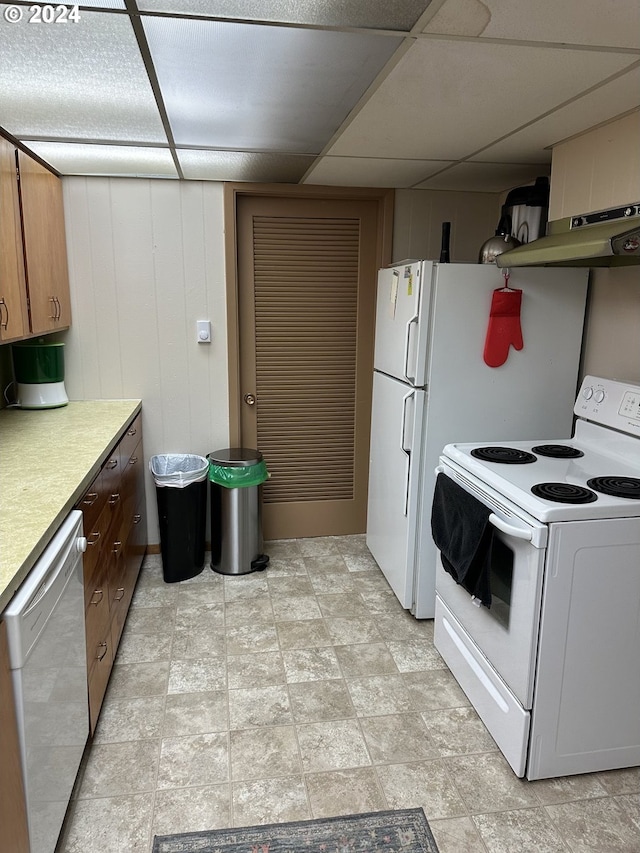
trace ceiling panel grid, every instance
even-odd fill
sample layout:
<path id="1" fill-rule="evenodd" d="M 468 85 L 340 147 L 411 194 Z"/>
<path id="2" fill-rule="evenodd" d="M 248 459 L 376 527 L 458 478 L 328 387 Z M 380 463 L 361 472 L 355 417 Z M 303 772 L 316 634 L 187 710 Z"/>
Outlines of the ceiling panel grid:
<path id="1" fill-rule="evenodd" d="M 0 128 L 63 174 L 134 176 L 194 180 L 273 182 L 500 192 L 549 172 L 552 145 L 640 108 L 640 4 L 635 0 L 604 4 L 599 0 L 482 0 L 210 0 L 91 0 L 76 7 L 19 1 L 0 5 Z"/>

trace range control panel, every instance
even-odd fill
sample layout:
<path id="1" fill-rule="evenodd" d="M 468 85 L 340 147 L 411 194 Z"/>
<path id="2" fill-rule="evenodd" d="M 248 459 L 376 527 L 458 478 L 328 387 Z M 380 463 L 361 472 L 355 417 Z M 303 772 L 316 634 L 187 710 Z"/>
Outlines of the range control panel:
<path id="1" fill-rule="evenodd" d="M 578 417 L 609 427 L 633 434 L 640 434 L 640 385 L 631 384 L 587 375 L 584 379 L 574 407 L 574 412 Z"/>

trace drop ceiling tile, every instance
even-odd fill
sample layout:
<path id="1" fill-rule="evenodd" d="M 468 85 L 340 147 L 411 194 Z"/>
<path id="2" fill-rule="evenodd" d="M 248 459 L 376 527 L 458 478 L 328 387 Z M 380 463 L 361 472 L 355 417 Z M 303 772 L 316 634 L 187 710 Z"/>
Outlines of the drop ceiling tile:
<path id="1" fill-rule="evenodd" d="M 541 155 L 534 158 L 536 162 L 550 162 L 552 146 L 570 137 L 588 130 L 594 126 L 594 117 L 598 116 L 598 123 L 611 120 L 639 106 L 640 102 L 640 67 L 627 74 L 565 106 L 522 130 L 491 146 L 474 156 L 474 160 L 521 162 L 532 162 L 531 152 L 537 152 Z"/>
<path id="2" fill-rule="evenodd" d="M 142 11 L 156 11 L 258 21 L 282 22 L 343 27 L 357 27 L 409 31 L 429 4 L 430 0 L 388 0 L 373 3 L 369 0 L 271 0 L 267 3 L 263 0 L 138 0 L 138 8 Z"/>
<path id="3" fill-rule="evenodd" d="M 176 143 L 233 150 L 276 151 L 291 153 L 318 153 L 401 42 L 397 37 L 265 26 L 198 20 L 155 18 L 144 18 L 144 25 Z"/>
<path id="4" fill-rule="evenodd" d="M 417 189 L 481 192 L 500 192 L 532 182 L 539 176 L 549 176 L 551 167 L 545 166 L 539 166 L 487 163 L 461 163 L 416 185 Z"/>
<path id="5" fill-rule="evenodd" d="M 357 156 L 449 160 L 463 159 L 509 133 L 630 65 L 629 56 L 613 53 L 434 39 L 420 39 L 411 47 L 325 153 L 337 156 Z"/>
<path id="6" fill-rule="evenodd" d="M 147 76 L 128 17 L 113 13 L 100 13 L 81 10 L 80 22 L 61 25 L 29 24 L 25 19 L 11 26 L 1 18 L 6 5 L 0 8 L 3 42 L 0 52 L 0 124 L 17 137 L 41 137 L 158 142 L 167 142 Z"/>
<path id="7" fill-rule="evenodd" d="M 635 0 L 618 0 L 605 4 L 600 0 L 537 0 L 532 4 L 531 0 L 482 0 L 447 0 L 426 26 L 424 32 L 440 34 L 559 43 L 640 48 L 640 4 Z"/>
<path id="8" fill-rule="evenodd" d="M 270 182 L 281 183 L 298 183 L 314 160 L 314 156 L 272 154 L 224 151 L 211 151 L 178 149 L 177 153 L 185 178 L 197 180 Z"/>
<path id="9" fill-rule="evenodd" d="M 410 187 L 437 171 L 451 164 L 447 162 L 345 157 L 322 157 L 315 164 L 302 183 L 308 184 L 323 185 L 402 188 Z"/>
<path id="10" fill-rule="evenodd" d="M 125 0 L 81 0 L 81 6 L 85 7 L 98 8 L 119 9 L 123 10 L 126 9 Z M 71 2 L 65 5 L 72 6 Z M 82 9 L 79 14 L 82 15 Z"/>
<path id="11" fill-rule="evenodd" d="M 99 175 L 143 177 L 177 178 L 178 174 L 170 150 L 161 148 L 46 142 L 31 141 L 25 140 L 25 145 L 49 164 L 62 175 Z"/>

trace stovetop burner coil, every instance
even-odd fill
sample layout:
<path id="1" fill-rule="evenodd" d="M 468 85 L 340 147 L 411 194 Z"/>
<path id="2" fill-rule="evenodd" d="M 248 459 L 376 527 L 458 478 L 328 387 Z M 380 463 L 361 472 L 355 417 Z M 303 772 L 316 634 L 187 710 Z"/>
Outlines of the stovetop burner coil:
<path id="1" fill-rule="evenodd" d="M 579 458 L 585 454 L 577 448 L 566 445 L 556 444 L 547 444 L 543 445 L 538 445 L 532 448 L 533 452 L 541 456 L 552 458 L 560 458 L 564 459 Z"/>
<path id="2" fill-rule="evenodd" d="M 589 503 L 597 500 L 597 496 L 594 491 L 581 486 L 567 483 L 548 482 L 537 484 L 531 487 L 531 492 L 536 496 L 553 502 L 571 504 L 580 504 Z"/>
<path id="3" fill-rule="evenodd" d="M 605 476 L 601 477 L 597 477 L 587 480 L 587 485 L 598 492 L 608 495 L 616 497 L 632 499 L 640 499 L 640 479 L 632 477 L 616 476 Z"/>
<path id="4" fill-rule="evenodd" d="M 471 456 L 484 461 L 496 463 L 513 464 L 528 464 L 536 461 L 536 457 L 529 452 L 507 447 L 495 446 L 483 447 L 471 449 Z"/>

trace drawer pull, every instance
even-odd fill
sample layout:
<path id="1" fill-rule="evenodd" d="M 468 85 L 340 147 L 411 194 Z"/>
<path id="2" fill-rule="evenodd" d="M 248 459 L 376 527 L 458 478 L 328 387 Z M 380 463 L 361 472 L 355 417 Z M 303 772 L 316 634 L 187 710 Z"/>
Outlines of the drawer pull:
<path id="1" fill-rule="evenodd" d="M 106 642 L 102 642 L 98 644 L 98 652 L 96 657 L 99 662 L 103 660 L 107 653 L 108 649 Z M 100 650 L 103 650 L 101 654 Z"/>
<path id="2" fill-rule="evenodd" d="M 115 493 L 110 496 L 109 501 L 108 501 L 111 506 L 115 506 L 119 501 L 121 497 L 119 493 Z"/>
<path id="3" fill-rule="evenodd" d="M 114 596 L 114 601 L 120 601 L 124 596 L 125 591 L 124 587 L 123 587 L 116 589 L 116 593 Z"/>
<path id="4" fill-rule="evenodd" d="M 128 430 L 127 435 L 131 436 L 135 436 L 137 433 L 137 429 L 136 427 L 132 427 Z"/>
<path id="5" fill-rule="evenodd" d="M 116 459 L 111 459 L 106 465 L 105 467 L 110 470 L 112 470 L 118 466 L 118 460 Z"/>
<path id="6" fill-rule="evenodd" d="M 7 305 L 5 299 L 0 297 L 0 324 L 1 328 L 5 330 L 8 328 L 9 320 L 9 310 Z M 6 320 L 2 321 L 3 315 L 6 316 Z"/>
<path id="7" fill-rule="evenodd" d="M 137 463 L 138 461 L 138 457 L 134 456 L 132 456 L 128 464 L 133 465 Z"/>
<path id="8" fill-rule="evenodd" d="M 87 538 L 87 545 L 92 546 L 96 545 L 101 535 L 99 531 L 95 531 L 90 534 Z"/>
<path id="9" fill-rule="evenodd" d="M 120 541 L 115 541 L 113 544 L 113 553 L 117 556 L 119 555 L 122 549 L 122 542 Z"/>
<path id="10" fill-rule="evenodd" d="M 104 593 L 102 589 L 96 589 L 94 592 L 90 601 L 90 605 L 97 606 L 102 600 L 104 596 Z"/>
<path id="11" fill-rule="evenodd" d="M 83 500 L 82 504 L 88 507 L 92 506 L 97 501 L 98 497 L 98 492 L 94 493 L 88 493 Z"/>
<path id="12" fill-rule="evenodd" d="M 139 524 L 142 518 L 142 515 L 140 514 L 135 514 L 133 517 L 133 524 L 135 525 Z"/>

